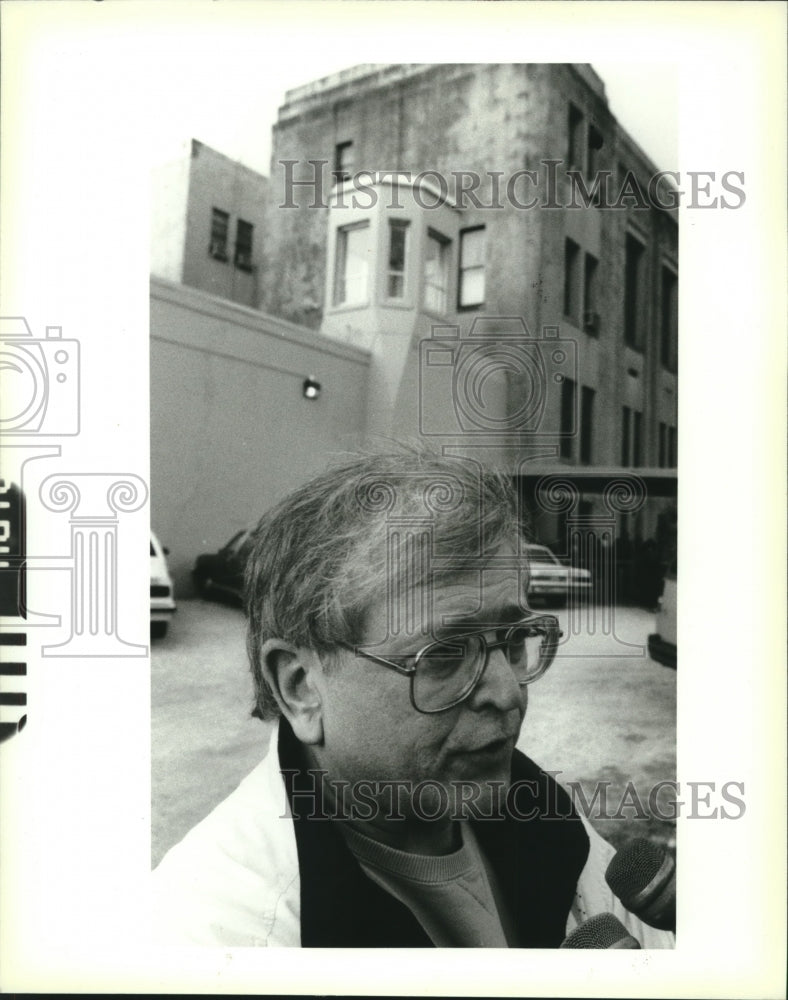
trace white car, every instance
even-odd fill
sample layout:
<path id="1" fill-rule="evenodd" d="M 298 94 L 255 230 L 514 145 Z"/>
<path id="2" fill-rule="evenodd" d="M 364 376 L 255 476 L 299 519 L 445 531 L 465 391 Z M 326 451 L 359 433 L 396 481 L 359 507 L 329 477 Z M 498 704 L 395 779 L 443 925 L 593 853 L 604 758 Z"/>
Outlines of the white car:
<path id="1" fill-rule="evenodd" d="M 592 578 L 589 570 L 576 568 L 563 564 L 547 546 L 536 544 L 527 544 L 526 551 L 529 573 L 528 598 L 537 598 L 564 606 L 570 594 L 589 593 L 592 588 Z"/>
<path id="2" fill-rule="evenodd" d="M 166 635 L 170 619 L 176 608 L 174 600 L 173 583 L 168 571 L 166 557 L 168 550 L 160 545 L 159 540 L 151 530 L 150 537 L 150 634 L 152 638 L 162 638 Z"/>
<path id="3" fill-rule="evenodd" d="M 657 662 L 665 666 L 676 669 L 677 665 L 677 577 L 675 563 L 666 575 L 664 581 L 662 594 L 659 601 L 655 622 L 656 632 L 648 636 L 648 649 L 650 657 Z"/>

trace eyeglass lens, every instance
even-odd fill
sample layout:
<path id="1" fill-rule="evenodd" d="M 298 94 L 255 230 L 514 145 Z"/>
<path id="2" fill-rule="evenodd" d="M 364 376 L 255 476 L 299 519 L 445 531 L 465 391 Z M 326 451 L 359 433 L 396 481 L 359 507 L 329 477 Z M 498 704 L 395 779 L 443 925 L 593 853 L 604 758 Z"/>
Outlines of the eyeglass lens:
<path id="1" fill-rule="evenodd" d="M 432 644 L 425 649 L 419 659 L 413 681 L 414 701 L 420 709 L 434 711 L 449 705 L 473 687 L 484 667 L 486 655 L 486 643 L 480 635 L 471 635 L 466 637 L 460 636 Z M 544 631 L 529 627 L 511 628 L 506 642 L 492 643 L 494 647 L 502 649 L 519 683 L 526 683 L 541 672 L 547 637 Z"/>

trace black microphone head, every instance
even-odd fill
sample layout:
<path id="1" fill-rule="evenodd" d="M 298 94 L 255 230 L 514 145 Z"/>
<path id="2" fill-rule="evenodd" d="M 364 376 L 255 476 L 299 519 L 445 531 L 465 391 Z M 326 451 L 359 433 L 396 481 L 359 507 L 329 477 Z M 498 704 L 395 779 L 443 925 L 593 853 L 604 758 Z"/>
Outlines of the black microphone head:
<path id="1" fill-rule="evenodd" d="M 562 948 L 585 948 L 598 949 L 621 948 L 640 948 L 639 944 L 630 935 L 622 923 L 612 913 L 602 913 L 591 917 L 571 932 L 560 946 Z"/>
<path id="2" fill-rule="evenodd" d="M 654 928 L 675 931 L 676 893 L 676 867 L 673 858 L 659 846 L 645 839 L 639 838 L 632 841 L 619 851 L 610 862 L 605 874 L 607 884 L 623 905 L 627 909 Z"/>
<path id="3" fill-rule="evenodd" d="M 619 899 L 624 900 L 637 895 L 656 877 L 665 862 L 666 854 L 659 846 L 644 838 L 636 838 L 619 850 L 609 864 L 605 876 L 608 886 Z"/>

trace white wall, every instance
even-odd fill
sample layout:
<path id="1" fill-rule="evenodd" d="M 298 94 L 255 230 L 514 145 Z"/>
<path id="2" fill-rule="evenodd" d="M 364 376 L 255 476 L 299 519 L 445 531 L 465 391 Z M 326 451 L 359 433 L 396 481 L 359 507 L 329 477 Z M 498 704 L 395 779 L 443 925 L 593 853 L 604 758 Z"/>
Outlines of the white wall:
<path id="1" fill-rule="evenodd" d="M 237 529 L 249 525 L 282 496 L 326 467 L 335 453 L 358 446 L 365 433 L 369 356 L 359 349 L 327 339 L 312 331 L 200 292 L 153 278 L 151 282 L 151 524 L 164 545 L 170 548 L 169 565 L 181 595 L 190 591 L 189 574 L 198 553 L 216 551 Z M 302 392 L 303 380 L 313 374 L 323 387 L 318 400 L 306 400 Z"/>

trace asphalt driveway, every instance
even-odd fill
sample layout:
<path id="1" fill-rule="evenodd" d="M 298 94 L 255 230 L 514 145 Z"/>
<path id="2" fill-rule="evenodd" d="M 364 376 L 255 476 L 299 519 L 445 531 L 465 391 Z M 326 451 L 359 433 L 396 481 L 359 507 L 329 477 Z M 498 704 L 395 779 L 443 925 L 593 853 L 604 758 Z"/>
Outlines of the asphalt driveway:
<path id="1" fill-rule="evenodd" d="M 604 836 L 617 846 L 633 836 L 647 836 L 673 844 L 675 824 L 648 812 L 649 794 L 658 782 L 675 780 L 676 673 L 653 662 L 645 654 L 646 637 L 653 628 L 653 615 L 639 609 L 617 609 L 612 632 L 603 628 L 600 618 L 573 623 L 566 613 L 558 612 L 567 637 L 551 670 L 529 689 L 530 703 L 519 746 L 544 768 L 558 773 L 558 780 L 572 788 L 578 805 L 598 799 L 589 817 Z M 182 600 L 167 637 L 152 644 L 152 864 L 236 786 L 265 754 L 270 726 L 251 717 L 252 687 L 244 647 L 244 619 L 241 610 L 200 600 Z M 658 801 L 663 816 L 669 812 L 663 795 Z"/>

